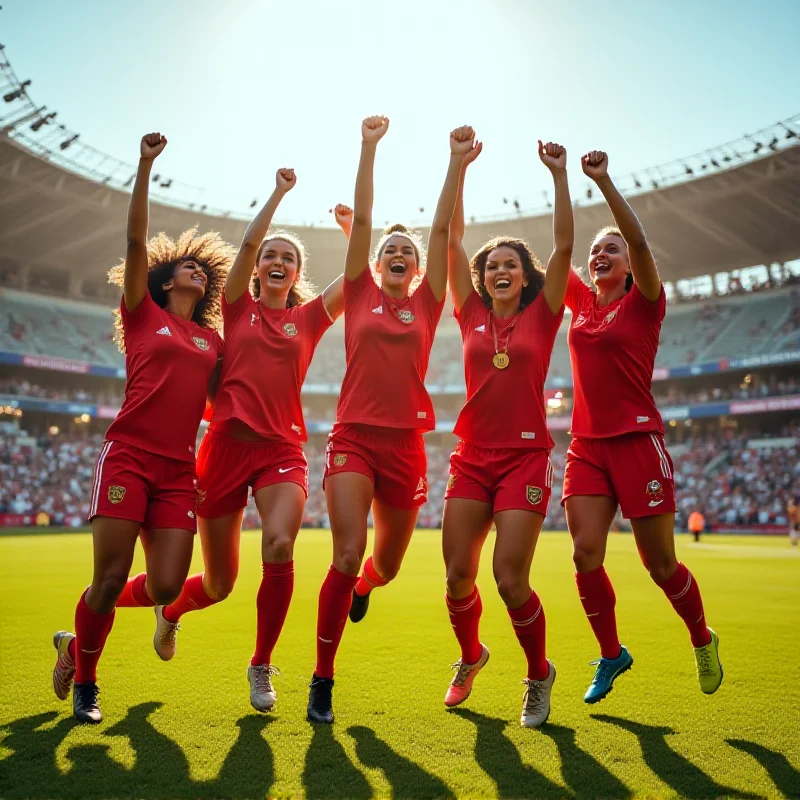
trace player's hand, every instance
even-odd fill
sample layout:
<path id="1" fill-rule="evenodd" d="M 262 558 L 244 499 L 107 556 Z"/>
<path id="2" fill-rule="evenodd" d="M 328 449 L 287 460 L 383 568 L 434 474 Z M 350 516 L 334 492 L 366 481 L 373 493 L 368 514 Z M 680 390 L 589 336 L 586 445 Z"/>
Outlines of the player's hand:
<path id="1" fill-rule="evenodd" d="M 363 142 L 375 144 L 384 136 L 388 129 L 389 125 L 389 119 L 381 115 L 369 117 L 363 120 L 361 129 Z"/>
<path id="2" fill-rule="evenodd" d="M 276 173 L 276 188 L 284 194 L 290 191 L 296 185 L 296 175 L 293 169 L 287 168 L 281 168 Z"/>
<path id="3" fill-rule="evenodd" d="M 608 176 L 608 157 L 606 153 L 602 151 L 590 151 L 581 158 L 581 163 L 583 171 L 587 176 L 596 181 L 600 179 Z"/>
<path id="4" fill-rule="evenodd" d="M 353 223 L 353 209 L 346 205 L 342 204 L 337 204 L 334 209 L 334 215 L 337 223 L 347 234 L 351 230 Z"/>
<path id="5" fill-rule="evenodd" d="M 548 142 L 545 146 L 540 139 L 538 142 L 538 150 L 540 159 L 545 166 L 552 172 L 566 169 L 566 149 L 558 143 Z"/>
<path id="6" fill-rule="evenodd" d="M 140 146 L 140 154 L 142 159 L 153 160 L 163 151 L 167 144 L 167 139 L 158 132 L 143 135 Z"/>
<path id="7" fill-rule="evenodd" d="M 472 149 L 468 151 L 464 159 L 463 166 L 465 167 L 475 161 L 482 151 L 483 143 L 474 139 Z"/>
<path id="8" fill-rule="evenodd" d="M 450 135 L 450 150 L 453 155 L 466 155 L 472 151 L 474 145 L 475 133 L 471 126 L 462 126 L 452 131 Z"/>

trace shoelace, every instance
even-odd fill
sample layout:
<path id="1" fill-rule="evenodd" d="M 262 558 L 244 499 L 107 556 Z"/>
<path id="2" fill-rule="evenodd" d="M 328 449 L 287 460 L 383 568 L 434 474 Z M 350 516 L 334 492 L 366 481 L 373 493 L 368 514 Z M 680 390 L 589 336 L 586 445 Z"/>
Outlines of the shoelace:
<path id="1" fill-rule="evenodd" d="M 591 666 L 598 666 L 593 679 L 593 683 L 597 683 L 607 680 L 612 669 L 610 662 L 605 659 L 601 658 L 588 662 Z"/>
<path id="2" fill-rule="evenodd" d="M 460 658 L 458 661 L 451 665 L 451 669 L 455 670 L 456 674 L 452 681 L 452 685 L 463 686 L 464 682 L 476 665 L 472 664 L 464 664 Z"/>
<path id="3" fill-rule="evenodd" d="M 160 641 L 163 644 L 170 643 L 175 641 L 177 632 L 181 630 L 180 623 L 173 623 L 166 619 L 162 613 L 162 618 L 165 625 L 161 632 Z"/>
<path id="4" fill-rule="evenodd" d="M 525 712 L 532 713 L 540 713 L 544 707 L 544 696 L 545 692 L 544 681 L 539 681 L 525 678 L 522 682 L 526 687 L 524 702 Z"/>
<path id="5" fill-rule="evenodd" d="M 271 680 L 271 675 L 280 675 L 279 669 L 272 665 L 257 665 L 253 670 L 255 678 L 256 689 L 259 694 L 261 694 L 273 691 Z"/>
<path id="6" fill-rule="evenodd" d="M 711 676 L 715 674 L 715 666 L 710 647 L 706 646 L 706 647 L 697 651 L 698 663 L 698 673 L 702 676 Z"/>
<path id="7" fill-rule="evenodd" d="M 320 679 L 311 683 L 312 695 L 312 707 L 318 707 L 329 708 L 332 703 L 332 682 Z"/>
<path id="8" fill-rule="evenodd" d="M 77 694 L 80 705 L 89 709 L 97 707 L 97 701 L 100 691 L 98 684 L 75 684 L 75 691 Z"/>

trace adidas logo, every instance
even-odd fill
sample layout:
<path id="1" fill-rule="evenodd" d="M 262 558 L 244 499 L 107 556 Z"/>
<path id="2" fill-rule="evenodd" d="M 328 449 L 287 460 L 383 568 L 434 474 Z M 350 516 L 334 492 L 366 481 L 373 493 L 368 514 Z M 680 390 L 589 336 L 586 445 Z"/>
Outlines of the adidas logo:
<path id="1" fill-rule="evenodd" d="M 171 332 L 168 326 L 164 326 L 156 332 L 157 334 L 162 335 L 171 336 Z"/>
<path id="2" fill-rule="evenodd" d="M 380 306 L 373 309 L 372 308 L 372 313 L 375 314 L 382 314 L 383 312 L 383 308 L 384 307 Z"/>
<path id="3" fill-rule="evenodd" d="M 476 333 L 477 332 L 481 332 L 481 333 L 485 332 L 485 324 L 483 324 L 475 328 Z"/>

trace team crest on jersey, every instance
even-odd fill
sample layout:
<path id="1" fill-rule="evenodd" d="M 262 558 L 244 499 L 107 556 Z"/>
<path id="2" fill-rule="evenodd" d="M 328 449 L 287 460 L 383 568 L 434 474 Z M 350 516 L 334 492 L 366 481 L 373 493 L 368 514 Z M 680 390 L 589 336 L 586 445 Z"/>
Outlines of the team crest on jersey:
<path id="1" fill-rule="evenodd" d="M 120 503 L 123 499 L 126 492 L 126 488 L 121 486 L 111 485 L 108 490 L 108 499 L 112 504 L 116 504 Z"/>
<path id="2" fill-rule="evenodd" d="M 344 465 L 347 461 L 347 454 L 338 454 L 334 456 L 333 462 L 334 466 L 339 467 Z"/>
<path id="3" fill-rule="evenodd" d="M 452 473 L 449 476 L 447 483 L 447 491 L 449 491 L 453 489 L 456 481 L 456 475 Z"/>
<path id="4" fill-rule="evenodd" d="M 210 347 L 208 342 L 205 338 L 196 336 L 191 338 L 198 348 L 204 351 L 208 351 Z"/>
<path id="5" fill-rule="evenodd" d="M 406 324 L 411 324 L 414 320 L 414 314 L 410 311 L 406 309 L 402 309 L 397 312 L 399 320 Z"/>
<path id="6" fill-rule="evenodd" d="M 614 310 L 610 312 L 605 316 L 604 321 L 604 322 L 607 325 L 611 323 L 617 314 L 618 310 L 619 309 L 614 309 Z"/>
<path id="7" fill-rule="evenodd" d="M 292 323 L 285 323 L 283 327 L 284 334 L 288 337 L 293 337 L 297 335 L 297 330 L 296 326 Z"/>
<path id="8" fill-rule="evenodd" d="M 528 485 L 526 488 L 526 498 L 528 502 L 532 505 L 536 505 L 540 503 L 542 498 L 542 488 Z"/>

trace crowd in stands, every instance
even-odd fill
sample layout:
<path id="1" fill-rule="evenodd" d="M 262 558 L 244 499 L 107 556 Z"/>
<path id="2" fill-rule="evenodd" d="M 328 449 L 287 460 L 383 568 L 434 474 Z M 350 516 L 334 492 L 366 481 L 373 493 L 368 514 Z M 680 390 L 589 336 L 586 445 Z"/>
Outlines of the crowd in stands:
<path id="1" fill-rule="evenodd" d="M 746 446 L 751 439 L 764 438 L 756 432 L 697 432 L 675 449 L 675 475 L 679 530 L 693 510 L 701 510 L 710 526 L 786 524 L 785 508 L 790 498 L 800 498 L 800 422 L 780 432 L 795 441 L 787 446 Z M 64 434 L 34 438 L 6 431 L 0 433 L 0 514 L 34 514 L 46 512 L 52 525 L 79 527 L 86 523 L 95 460 L 102 444 L 102 435 Z M 429 502 L 420 509 L 419 526 L 426 528 L 440 527 L 452 442 L 438 444 L 428 441 Z M 325 441 L 320 436 L 308 444 L 306 450 L 310 471 L 310 491 L 302 526 L 329 528 L 325 497 L 321 486 L 325 455 Z M 565 448 L 562 442 L 551 455 L 554 467 L 553 498 L 544 528 L 563 531 L 567 526 L 560 500 L 564 470 Z M 244 520 L 247 528 L 258 528 L 259 518 L 251 501 Z"/>
<path id="2" fill-rule="evenodd" d="M 751 281 L 745 284 L 737 274 L 733 273 L 729 276 L 729 280 L 726 289 L 716 289 L 713 297 L 720 298 L 766 292 L 790 286 L 800 286 L 800 273 L 793 272 L 789 266 L 785 265 L 782 273 L 779 277 L 769 274 L 764 281 Z M 676 304 L 709 300 L 709 296 L 683 290 L 677 286 L 672 301 Z"/>
<path id="3" fill-rule="evenodd" d="M 62 401 L 92 403 L 120 407 L 124 396 L 124 387 L 121 381 L 118 389 L 107 388 L 91 391 L 81 388 L 54 387 L 50 386 L 46 387 L 35 384 L 26 380 L 12 377 L 7 379 L 0 379 L 0 395 L 10 395 Z"/>

